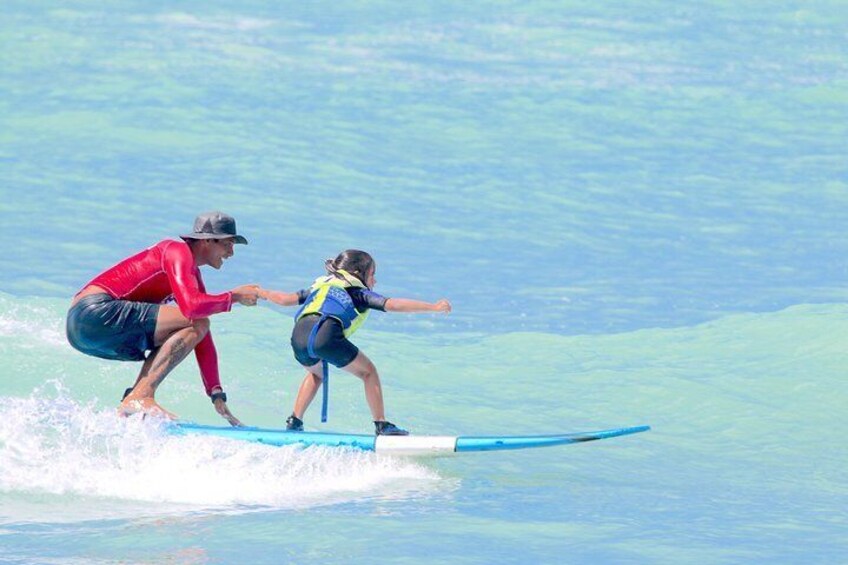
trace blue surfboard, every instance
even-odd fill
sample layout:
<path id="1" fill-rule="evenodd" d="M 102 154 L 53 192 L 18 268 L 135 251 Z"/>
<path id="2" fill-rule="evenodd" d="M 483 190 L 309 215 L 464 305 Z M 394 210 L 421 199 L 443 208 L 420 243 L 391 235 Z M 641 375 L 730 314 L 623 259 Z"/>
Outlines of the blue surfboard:
<path id="1" fill-rule="evenodd" d="M 650 426 L 639 426 L 596 431 L 547 435 L 505 436 L 434 436 L 420 435 L 398 436 L 382 436 L 325 432 L 298 432 L 275 429 L 251 427 L 220 427 L 181 422 L 167 427 L 169 433 L 177 435 L 207 435 L 277 446 L 298 445 L 339 447 L 403 455 L 445 455 L 455 453 L 510 450 L 557 446 L 605 439 L 648 431 Z"/>

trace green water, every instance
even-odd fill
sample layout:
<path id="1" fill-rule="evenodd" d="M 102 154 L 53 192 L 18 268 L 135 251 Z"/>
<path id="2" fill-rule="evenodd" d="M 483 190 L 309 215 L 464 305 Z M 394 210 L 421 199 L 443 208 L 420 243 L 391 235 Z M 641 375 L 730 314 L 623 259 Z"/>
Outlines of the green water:
<path id="1" fill-rule="evenodd" d="M 15 563 L 144 562 L 661 563 L 834 563 L 846 555 L 845 329 L 846 270 L 848 63 L 843 2 L 769 3 L 574 2 L 278 3 L 51 2 L 11 0 L 0 23 L 0 561 Z M 111 410 L 139 367 L 95 360 L 71 350 L 63 335 L 65 310 L 73 293 L 105 267 L 161 239 L 185 233 L 197 212 L 226 210 L 250 240 L 222 270 L 203 273 L 212 292 L 251 282 L 293 292 L 320 275 L 324 259 L 352 246 L 370 251 L 379 262 L 378 290 L 388 296 L 451 299 L 455 310 L 448 317 L 375 314 L 355 341 L 378 364 L 390 418 L 420 434 L 556 433 L 650 424 L 650 433 L 548 450 L 418 461 L 321 449 L 304 451 L 166 437 L 153 423 L 116 420 Z M 302 375 L 288 348 L 291 312 L 263 306 L 214 317 L 212 326 L 232 410 L 249 425 L 280 426 Z M 158 400 L 187 420 L 219 424 L 190 358 L 163 383 Z M 320 427 L 315 406 L 306 418 L 309 428 L 360 432 L 371 428 L 360 384 L 340 374 L 334 379 L 330 423 Z"/>

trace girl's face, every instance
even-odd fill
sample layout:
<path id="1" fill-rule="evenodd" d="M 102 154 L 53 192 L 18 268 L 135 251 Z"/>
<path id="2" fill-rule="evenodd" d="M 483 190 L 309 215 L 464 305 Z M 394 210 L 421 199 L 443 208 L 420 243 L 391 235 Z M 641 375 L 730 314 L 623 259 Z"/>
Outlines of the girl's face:
<path id="1" fill-rule="evenodd" d="M 376 263 L 373 264 L 366 277 L 365 283 L 368 288 L 373 288 L 376 284 L 375 274 L 376 272 Z"/>

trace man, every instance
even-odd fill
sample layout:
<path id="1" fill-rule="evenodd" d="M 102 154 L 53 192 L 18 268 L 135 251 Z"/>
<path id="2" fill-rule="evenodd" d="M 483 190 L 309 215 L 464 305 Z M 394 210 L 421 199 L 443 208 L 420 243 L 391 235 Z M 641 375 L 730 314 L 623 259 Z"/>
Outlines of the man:
<path id="1" fill-rule="evenodd" d="M 83 353 L 105 359 L 128 361 L 144 361 L 134 386 L 126 391 L 118 412 L 126 415 L 139 412 L 177 418 L 157 403 L 154 397 L 157 388 L 172 369 L 194 349 L 205 389 L 217 412 L 235 427 L 242 424 L 230 411 L 219 378 L 217 355 L 210 331 L 209 316 L 230 310 L 234 302 L 249 306 L 256 305 L 259 289 L 258 285 L 244 285 L 222 294 L 207 294 L 198 267 L 208 265 L 219 270 L 225 260 L 234 254 L 234 244 L 248 244 L 247 239 L 237 234 L 235 219 L 218 211 L 197 216 L 192 233 L 181 236 L 183 241 L 166 239 L 120 262 L 94 278 L 75 295 L 67 317 L 67 337 L 72 346 Z M 172 297 L 176 304 L 163 304 Z"/>

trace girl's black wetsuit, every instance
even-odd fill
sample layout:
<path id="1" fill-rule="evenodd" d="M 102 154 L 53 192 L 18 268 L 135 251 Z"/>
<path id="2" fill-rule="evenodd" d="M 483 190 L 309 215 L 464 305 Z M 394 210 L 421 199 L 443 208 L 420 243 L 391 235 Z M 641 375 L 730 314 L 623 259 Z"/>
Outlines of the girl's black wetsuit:
<path id="1" fill-rule="evenodd" d="M 321 318 L 320 313 L 306 314 L 296 322 L 291 337 L 291 344 L 296 360 L 305 367 L 311 367 L 323 359 L 335 366 L 341 368 L 352 362 L 358 354 L 359 349 L 344 336 L 342 325 L 338 320 L 329 317 L 317 331 L 313 349 L 318 358 L 309 355 L 307 345 L 309 336 L 313 328 Z M 387 298 L 371 290 L 364 288 L 353 287 L 345 289 L 353 301 L 355 308 L 360 312 L 364 312 L 369 309 L 384 311 Z M 308 288 L 298 291 L 298 304 L 303 304 L 311 292 Z"/>

